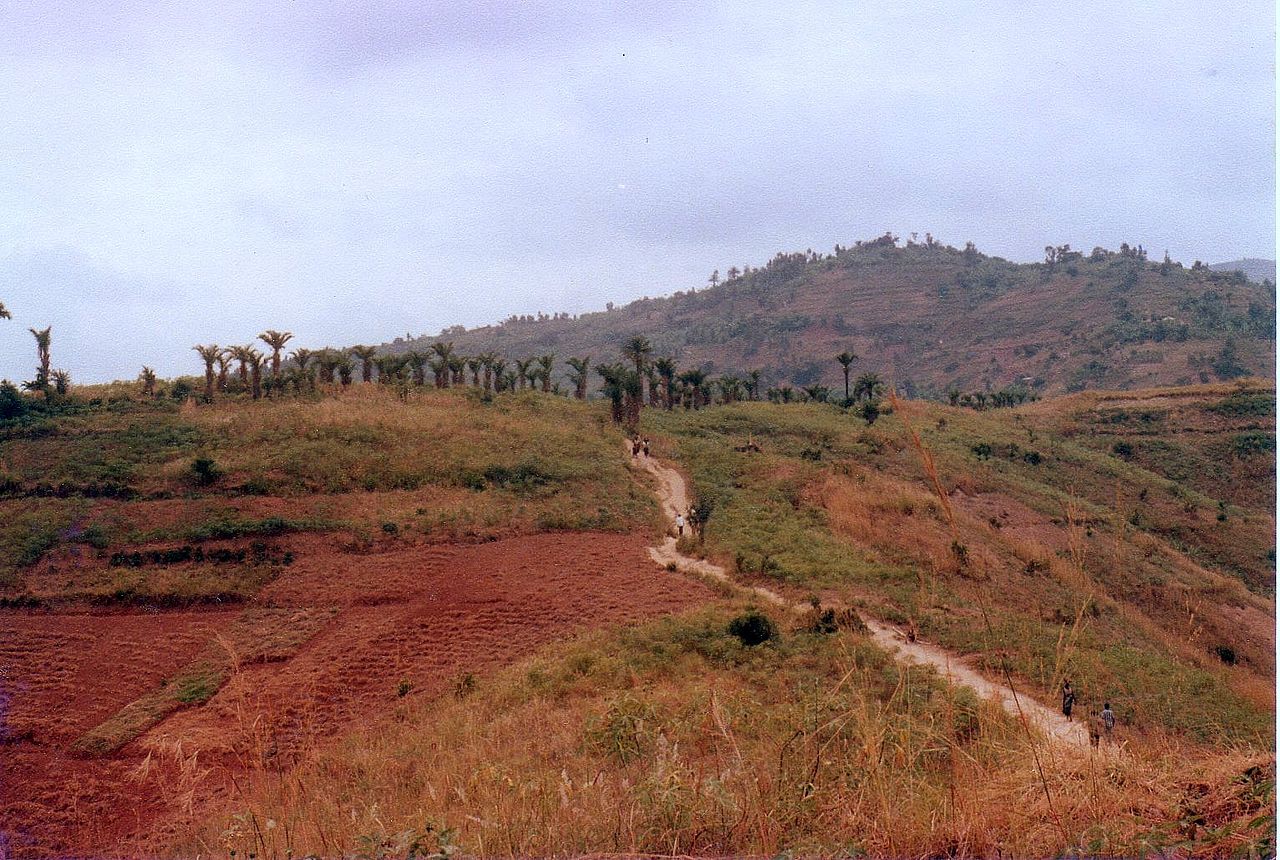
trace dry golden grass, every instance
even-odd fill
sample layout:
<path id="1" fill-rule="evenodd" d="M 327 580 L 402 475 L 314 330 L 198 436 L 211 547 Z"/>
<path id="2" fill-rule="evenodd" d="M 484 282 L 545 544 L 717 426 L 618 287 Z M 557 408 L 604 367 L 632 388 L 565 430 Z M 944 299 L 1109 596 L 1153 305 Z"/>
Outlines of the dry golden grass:
<path id="1" fill-rule="evenodd" d="M 1246 748 L 1207 751 L 1156 736 L 1091 752 L 1043 749 L 1048 800 L 1022 734 L 999 708 L 947 693 L 919 672 L 900 673 L 852 633 L 726 664 L 685 649 L 646 652 L 692 636 L 703 620 L 689 619 L 639 636 L 594 635 L 483 681 L 471 695 L 402 705 L 387 723 L 309 753 L 300 764 L 281 773 L 259 771 L 241 779 L 223 807 L 194 810 L 198 834 L 172 844 L 178 855 L 232 849 L 266 858 L 312 853 L 333 856 L 431 825 L 452 828 L 462 849 L 484 856 L 572 855 L 581 853 L 762 855 L 786 852 L 829 857 L 857 850 L 875 856 L 1049 856 L 1069 852 L 1141 854 L 1198 837 L 1197 855 L 1224 855 L 1261 839 L 1261 827 L 1205 834 L 1210 798 L 1222 798 L 1213 813 L 1239 824 L 1265 811 L 1265 800 L 1242 798 L 1238 778 L 1252 766 L 1270 767 L 1266 753 Z"/>

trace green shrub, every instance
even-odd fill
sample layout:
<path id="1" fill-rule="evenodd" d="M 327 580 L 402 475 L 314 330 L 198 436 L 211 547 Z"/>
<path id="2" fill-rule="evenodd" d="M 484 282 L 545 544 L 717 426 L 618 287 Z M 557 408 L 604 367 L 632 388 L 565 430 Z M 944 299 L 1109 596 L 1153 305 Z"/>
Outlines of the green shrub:
<path id="1" fill-rule="evenodd" d="M 752 647 L 757 646 L 772 639 L 776 636 L 776 629 L 771 619 L 759 612 L 753 610 L 738 616 L 731 620 L 728 626 L 728 632 L 739 639 L 745 646 Z"/>
<path id="2" fill-rule="evenodd" d="M 1252 431 L 1234 436 L 1231 443 L 1233 454 L 1242 459 L 1247 459 L 1262 454 L 1276 451 L 1276 439 L 1274 434 L 1262 431 Z"/>
<path id="3" fill-rule="evenodd" d="M 214 484 L 222 475 L 221 469 L 212 458 L 205 456 L 198 456 L 192 462 L 190 472 L 199 486 L 208 486 Z"/>

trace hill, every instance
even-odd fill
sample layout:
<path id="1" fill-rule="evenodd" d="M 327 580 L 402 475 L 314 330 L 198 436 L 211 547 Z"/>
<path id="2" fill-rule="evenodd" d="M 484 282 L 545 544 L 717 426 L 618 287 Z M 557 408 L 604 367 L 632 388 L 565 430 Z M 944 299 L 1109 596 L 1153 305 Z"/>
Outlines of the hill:
<path id="1" fill-rule="evenodd" d="M 450 328 L 435 337 L 391 343 L 384 349 L 394 352 L 425 348 L 438 339 L 452 340 L 460 352 L 473 355 L 491 350 L 511 360 L 554 352 L 561 362 L 572 355 L 612 356 L 621 342 L 637 333 L 650 337 L 657 355 L 673 355 L 682 365 L 738 375 L 760 369 L 764 384 L 838 384 L 842 375 L 832 356 L 849 349 L 861 357 L 856 370 L 877 372 L 911 394 L 940 398 L 950 389 L 989 390 L 1020 384 L 1044 395 L 1098 388 L 1118 389 L 1215 381 L 1248 374 L 1274 375 L 1275 289 L 1205 267 L 1149 262 L 1140 248 L 1079 254 L 1067 248 L 1052 249 L 1051 263 L 1019 264 L 934 243 L 901 245 L 887 237 L 827 253 L 780 254 L 760 268 L 732 269 L 720 285 L 578 316 L 538 314 L 476 329 Z"/>
<path id="2" fill-rule="evenodd" d="M 1230 273 L 1241 270 L 1249 280 L 1260 283 L 1265 281 L 1276 284 L 1276 261 L 1256 258 L 1244 258 L 1242 259 L 1213 264 L 1209 268 L 1214 271 Z"/>
<path id="3" fill-rule="evenodd" d="M 645 551 L 664 531 L 643 469 L 629 469 L 607 406 L 534 392 L 321 385 L 319 392 L 254 401 L 234 394 L 202 406 L 88 391 L 0 423 L 0 736 L 10 768 L 0 786 L 0 829 L 12 854 L 383 854 L 454 845 L 481 856 L 586 853 L 978 855 L 1270 852 L 1268 814 L 1274 807 L 1274 386 L 1245 379 L 1231 384 L 1080 394 L 997 410 L 898 400 L 867 420 L 831 404 L 750 402 L 641 414 L 655 456 L 682 469 L 707 519 L 701 537 L 685 536 L 680 550 L 722 564 L 734 581 L 843 611 L 794 617 L 715 583 L 656 566 Z M 861 626 L 861 620 L 910 629 L 975 670 L 1051 707 L 1062 679 L 1074 680 L 1083 714 L 1111 700 L 1121 723 L 1116 749 L 1063 755 L 1003 711 L 932 671 L 895 662 Z M 745 630 L 772 629 L 764 644 L 749 644 Z"/>

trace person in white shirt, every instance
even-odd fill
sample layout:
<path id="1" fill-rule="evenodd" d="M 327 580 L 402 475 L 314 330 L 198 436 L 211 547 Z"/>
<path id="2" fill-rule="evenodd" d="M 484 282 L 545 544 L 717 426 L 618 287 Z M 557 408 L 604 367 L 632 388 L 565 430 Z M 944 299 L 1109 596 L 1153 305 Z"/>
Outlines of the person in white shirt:
<path id="1" fill-rule="evenodd" d="M 678 532 L 678 536 L 682 537 L 685 525 L 685 518 L 683 514 L 678 513 L 675 519 L 675 523 Z"/>

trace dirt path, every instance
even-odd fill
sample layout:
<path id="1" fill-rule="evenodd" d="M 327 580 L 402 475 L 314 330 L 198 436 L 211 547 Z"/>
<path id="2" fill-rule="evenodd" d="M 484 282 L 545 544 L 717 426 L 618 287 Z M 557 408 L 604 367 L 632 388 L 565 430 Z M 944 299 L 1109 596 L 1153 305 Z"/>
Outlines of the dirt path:
<path id="1" fill-rule="evenodd" d="M 1082 721 L 1069 721 L 1060 713 L 1023 692 L 1014 693 L 1007 685 L 987 678 L 944 649 L 918 640 L 909 642 L 904 631 L 890 624 L 864 617 L 874 642 L 899 660 L 933 666 L 939 674 L 952 682 L 969 686 L 981 697 L 998 702 L 1006 711 L 1059 742 L 1082 747 L 1088 747 L 1087 729 Z M 748 592 L 771 604 L 798 612 L 809 611 L 808 603 L 793 603 L 778 593 L 760 586 L 743 586 L 734 581 L 722 566 L 679 553 L 675 536 L 668 535 L 660 545 L 649 549 L 650 555 L 658 565 L 720 582 L 739 591 Z M 684 478 L 676 469 L 663 465 L 651 457 L 632 457 L 628 444 L 625 452 L 632 462 L 655 480 L 660 503 L 667 519 L 672 522 L 677 513 L 687 511 L 691 502 Z"/>

